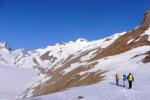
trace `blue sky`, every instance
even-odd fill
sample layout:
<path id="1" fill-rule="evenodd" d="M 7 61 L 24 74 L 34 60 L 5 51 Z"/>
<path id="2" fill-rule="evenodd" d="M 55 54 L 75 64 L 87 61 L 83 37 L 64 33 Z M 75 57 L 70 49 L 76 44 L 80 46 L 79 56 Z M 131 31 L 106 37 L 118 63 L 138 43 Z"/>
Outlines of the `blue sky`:
<path id="1" fill-rule="evenodd" d="M 24 48 L 28 50 L 32 50 L 38 48 L 42 48 L 55 43 L 60 42 L 66 42 L 71 40 L 75 40 L 79 38 L 85 38 L 90 40 L 94 40 L 108 36 L 114 34 L 112 33 L 127 31 L 137 26 L 141 21 L 143 17 L 144 12 L 148 9 L 150 9 L 150 0 L 0 0 L 0 42 L 8 42 L 11 46 L 11 47 L 15 49 L 20 48 Z"/>

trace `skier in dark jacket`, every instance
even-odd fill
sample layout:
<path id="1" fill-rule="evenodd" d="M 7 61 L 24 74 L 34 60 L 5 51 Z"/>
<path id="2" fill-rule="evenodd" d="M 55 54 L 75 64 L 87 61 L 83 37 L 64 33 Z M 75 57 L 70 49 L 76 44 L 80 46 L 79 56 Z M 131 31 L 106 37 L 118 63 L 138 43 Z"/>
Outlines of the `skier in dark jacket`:
<path id="1" fill-rule="evenodd" d="M 134 78 L 132 74 L 130 72 L 129 75 L 127 77 L 129 84 L 129 89 L 133 88 L 132 87 L 132 83 L 134 80 Z"/>

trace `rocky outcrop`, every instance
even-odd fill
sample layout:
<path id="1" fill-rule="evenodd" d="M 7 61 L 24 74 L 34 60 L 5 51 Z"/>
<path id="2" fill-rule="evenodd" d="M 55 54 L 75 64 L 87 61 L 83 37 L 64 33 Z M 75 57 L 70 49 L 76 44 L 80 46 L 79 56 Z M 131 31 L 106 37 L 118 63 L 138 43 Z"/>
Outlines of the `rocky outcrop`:
<path id="1" fill-rule="evenodd" d="M 43 60 L 47 60 L 51 61 L 51 63 L 55 62 L 57 59 L 57 57 L 52 56 L 54 55 L 49 55 L 50 53 L 50 51 L 49 51 L 45 53 L 40 57 L 42 61 Z"/>
<path id="2" fill-rule="evenodd" d="M 150 61 L 150 51 L 144 54 L 145 55 L 147 56 L 141 61 L 144 63 L 149 63 Z"/>
<path id="3" fill-rule="evenodd" d="M 80 86 L 93 84 L 103 80 L 105 76 L 103 76 L 103 73 L 105 73 L 105 71 L 99 71 L 91 73 L 88 73 L 81 75 L 79 73 L 87 70 L 91 67 L 94 67 L 92 66 L 94 65 L 90 64 L 85 66 L 80 66 L 73 70 L 65 74 L 59 73 L 55 73 L 55 72 L 54 70 L 53 75 L 51 79 L 47 81 L 42 84 L 41 84 L 34 88 L 33 94 L 35 94 L 32 96 L 37 96 L 47 94 L 56 92 L 66 90 L 64 89 L 68 89 L 72 87 L 76 87 Z"/>
<path id="4" fill-rule="evenodd" d="M 98 70 L 96 72 L 86 73 L 81 74 L 81 73 L 91 69 L 96 65 L 97 65 L 98 62 L 86 63 L 88 64 L 80 65 L 80 64 L 78 65 L 73 69 L 68 72 L 65 71 L 65 70 L 70 68 L 72 64 L 78 63 L 83 56 L 87 55 L 87 54 L 92 51 L 87 51 L 89 52 L 83 52 L 79 55 L 75 57 L 75 55 L 72 55 L 67 58 L 64 61 L 64 62 L 58 65 L 54 65 L 51 69 L 49 69 L 42 74 L 44 74 L 48 77 L 50 77 L 51 78 L 46 81 L 33 88 L 32 86 L 33 92 L 33 96 L 37 96 L 47 94 L 56 92 L 66 90 L 64 89 L 68 89 L 72 87 L 78 87 L 80 86 L 93 84 L 98 82 L 104 80 L 105 76 L 103 74 L 108 71 Z M 31 90 L 29 88 L 27 92 Z"/>
<path id="5" fill-rule="evenodd" d="M 150 25 L 150 10 L 149 10 L 144 14 L 144 18 L 143 21 L 141 25 L 141 27 L 149 27 Z"/>

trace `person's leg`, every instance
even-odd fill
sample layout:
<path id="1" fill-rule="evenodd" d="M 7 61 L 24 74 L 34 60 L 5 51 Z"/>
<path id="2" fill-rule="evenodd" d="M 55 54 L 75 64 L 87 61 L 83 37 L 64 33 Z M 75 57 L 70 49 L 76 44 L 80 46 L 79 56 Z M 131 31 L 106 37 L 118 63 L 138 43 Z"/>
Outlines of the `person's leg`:
<path id="1" fill-rule="evenodd" d="M 132 83 L 132 81 L 129 81 L 129 89 L 131 89 Z"/>
<path id="2" fill-rule="evenodd" d="M 124 81 L 125 86 L 126 88 L 126 81 Z"/>
<path id="3" fill-rule="evenodd" d="M 132 87 L 132 80 L 131 82 L 131 89 Z"/>
<path id="4" fill-rule="evenodd" d="M 123 85 L 125 88 L 125 81 L 123 79 Z"/>
<path id="5" fill-rule="evenodd" d="M 118 85 L 118 80 L 116 80 L 116 85 Z"/>
<path id="6" fill-rule="evenodd" d="M 129 86 L 128 84 L 130 90 L 130 81 L 128 81 Z"/>
<path id="7" fill-rule="evenodd" d="M 116 86 L 117 84 L 117 79 L 116 81 Z"/>

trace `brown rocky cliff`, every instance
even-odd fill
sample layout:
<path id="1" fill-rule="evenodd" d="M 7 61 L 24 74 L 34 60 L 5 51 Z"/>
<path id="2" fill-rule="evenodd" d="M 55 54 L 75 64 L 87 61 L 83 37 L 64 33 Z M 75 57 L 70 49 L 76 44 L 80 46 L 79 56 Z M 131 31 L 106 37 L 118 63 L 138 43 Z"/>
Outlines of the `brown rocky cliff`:
<path id="1" fill-rule="evenodd" d="M 150 25 L 150 10 L 148 10 L 144 15 L 144 19 L 141 25 L 141 27 L 149 27 Z"/>
<path id="2" fill-rule="evenodd" d="M 122 53 L 127 51 L 133 48 L 134 48 L 145 45 L 150 45 L 150 41 L 148 41 L 148 37 L 147 35 L 141 36 L 149 27 L 150 25 L 150 11 L 147 11 L 144 16 L 144 19 L 139 27 L 130 31 L 131 32 L 128 32 L 122 36 L 120 37 L 114 42 L 109 46 L 103 50 L 98 52 L 90 61 L 93 61 L 99 59 L 103 57 L 110 56 Z M 128 40 L 129 41 L 132 40 L 132 42 L 128 44 Z"/>

